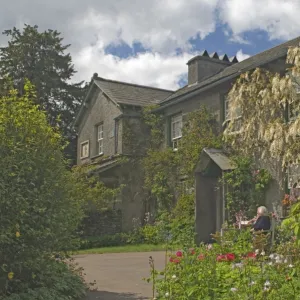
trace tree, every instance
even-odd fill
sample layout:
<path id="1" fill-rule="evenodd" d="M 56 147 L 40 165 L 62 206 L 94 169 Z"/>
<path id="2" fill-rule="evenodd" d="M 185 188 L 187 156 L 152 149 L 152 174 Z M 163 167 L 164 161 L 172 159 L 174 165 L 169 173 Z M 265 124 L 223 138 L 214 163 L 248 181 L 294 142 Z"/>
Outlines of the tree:
<path id="1" fill-rule="evenodd" d="M 241 153 L 254 155 L 261 160 L 270 157 L 280 161 L 285 166 L 295 163 L 299 163 L 300 155 L 300 141 L 299 137 L 300 127 L 300 100 L 298 90 L 300 86 L 300 47 L 289 49 L 287 57 L 287 64 L 293 65 L 283 77 L 279 74 L 275 74 L 263 69 L 258 69 L 241 75 L 234 85 L 229 94 L 231 122 L 224 134 L 227 141 L 229 141 L 233 149 L 237 149 Z M 235 131 L 238 120 L 238 115 L 242 119 L 241 126 L 239 132 Z"/>
<path id="2" fill-rule="evenodd" d="M 299 165 L 300 161 L 300 141 L 299 137 L 300 129 L 300 99 L 299 95 L 300 79 L 300 47 L 292 47 L 288 50 L 286 63 L 290 66 L 285 75 L 275 74 L 263 69 L 258 69 L 241 75 L 234 85 L 229 94 L 231 122 L 224 134 L 226 140 L 229 142 L 233 149 L 238 150 L 240 154 L 250 154 L 256 157 L 257 161 L 273 160 L 276 164 L 281 163 L 280 170 L 284 171 L 290 166 Z M 283 223 L 292 229 L 300 242 L 300 203 L 298 198 L 292 207 L 289 218 Z M 239 132 L 235 131 L 238 114 L 242 120 Z M 282 180 L 282 173 L 280 173 L 278 180 Z"/>
<path id="3" fill-rule="evenodd" d="M 41 287 L 53 284 L 53 276 L 52 269 L 54 261 L 49 259 L 55 252 L 68 250 L 73 247 L 74 235 L 83 216 L 82 208 L 84 199 L 80 199 L 74 186 L 74 178 L 67 169 L 62 152 L 62 138 L 59 132 L 50 126 L 47 120 L 46 114 L 33 104 L 36 96 L 33 87 L 26 81 L 21 97 L 16 89 L 12 89 L 0 98 L 0 202 L 0 267 L 0 296 L 16 292 L 21 292 L 29 288 Z M 67 299 L 56 297 L 48 299 Z"/>
<path id="4" fill-rule="evenodd" d="M 84 94 L 86 90 L 82 82 L 78 83 L 70 83 L 75 72 L 70 53 L 65 54 L 70 45 L 62 45 L 63 39 L 58 31 L 54 30 L 49 30 L 42 32 L 38 32 L 38 26 L 25 25 L 23 32 L 16 28 L 10 30 L 6 30 L 2 33 L 10 38 L 8 46 L 0 48 L 0 73 L 2 77 L 7 77 L 11 78 L 21 95 L 24 93 L 24 80 L 27 79 L 35 86 L 36 92 L 35 102 L 46 112 L 51 126 L 60 128 L 65 138 L 70 144 L 66 149 L 67 158 L 76 158 L 76 136 L 71 126 L 73 120 L 76 112 L 83 99 Z"/>

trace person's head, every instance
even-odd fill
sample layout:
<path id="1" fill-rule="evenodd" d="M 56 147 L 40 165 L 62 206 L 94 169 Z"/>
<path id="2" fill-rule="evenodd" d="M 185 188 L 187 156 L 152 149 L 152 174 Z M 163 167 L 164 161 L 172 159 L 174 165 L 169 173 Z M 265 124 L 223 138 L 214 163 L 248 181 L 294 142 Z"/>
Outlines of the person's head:
<path id="1" fill-rule="evenodd" d="M 264 206 L 260 206 L 259 208 L 258 206 L 257 213 L 258 216 L 263 216 L 267 215 L 267 208 Z"/>

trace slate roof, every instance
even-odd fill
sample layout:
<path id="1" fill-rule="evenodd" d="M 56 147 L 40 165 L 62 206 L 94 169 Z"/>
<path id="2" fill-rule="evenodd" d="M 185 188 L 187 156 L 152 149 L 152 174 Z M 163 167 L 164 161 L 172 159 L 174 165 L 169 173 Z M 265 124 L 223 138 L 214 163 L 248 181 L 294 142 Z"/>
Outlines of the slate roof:
<path id="1" fill-rule="evenodd" d="M 199 89 L 206 87 L 221 80 L 231 77 L 235 75 L 237 76 L 241 73 L 255 68 L 263 65 L 268 62 L 284 56 L 287 54 L 288 47 L 293 46 L 298 46 L 300 42 L 300 36 L 294 39 L 262 52 L 240 62 L 227 67 L 220 72 L 196 84 L 188 86 L 187 85 L 177 91 L 162 101 L 161 102 L 162 107 L 166 103 L 181 97 Z"/>
<path id="2" fill-rule="evenodd" d="M 134 84 L 116 81 L 101 78 L 98 77 L 94 79 L 95 84 L 113 101 L 119 104 L 131 105 L 136 106 L 145 106 L 151 104 L 157 104 L 164 99 L 171 95 L 173 91 L 161 89 L 153 87 L 145 86 Z"/>

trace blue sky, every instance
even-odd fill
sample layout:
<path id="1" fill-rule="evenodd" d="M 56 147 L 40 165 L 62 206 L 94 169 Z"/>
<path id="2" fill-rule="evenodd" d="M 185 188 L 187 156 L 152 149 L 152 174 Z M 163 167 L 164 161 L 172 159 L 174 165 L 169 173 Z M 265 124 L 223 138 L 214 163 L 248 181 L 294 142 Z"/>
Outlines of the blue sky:
<path id="1" fill-rule="evenodd" d="M 54 0 L 46 2 L 38 0 L 7 1 L 3 6 L 0 27 L 1 31 L 14 26 L 21 27 L 25 23 L 38 26 L 42 30 L 51 28 L 59 30 L 64 38 L 64 42 L 71 44 L 70 50 L 77 73 L 74 80 L 89 80 L 96 71 L 101 77 L 170 89 L 176 89 L 184 84 L 187 71 L 186 61 L 206 49 L 209 53 L 216 52 L 230 56 L 236 55 L 241 60 L 300 35 L 300 0 L 243 0 L 241 6 L 241 0 L 154 0 L 150 1 L 120 0 L 109 1 L 103 0 L 68 0 L 64 1 Z M 0 37 L 0 45 L 5 45 L 7 41 L 4 37 Z"/>

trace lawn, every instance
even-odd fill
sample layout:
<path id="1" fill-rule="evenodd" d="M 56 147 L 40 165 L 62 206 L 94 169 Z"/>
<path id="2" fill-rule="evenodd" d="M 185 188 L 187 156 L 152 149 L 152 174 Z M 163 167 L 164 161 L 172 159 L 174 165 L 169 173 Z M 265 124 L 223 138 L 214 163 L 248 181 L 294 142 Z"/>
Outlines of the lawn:
<path id="1" fill-rule="evenodd" d="M 163 245 L 157 245 L 141 244 L 139 245 L 127 245 L 123 246 L 107 247 L 90 249 L 80 250 L 73 253 L 74 254 L 97 254 L 112 253 L 116 253 L 137 252 L 146 252 L 157 251 L 161 251 L 165 250 L 165 246 Z"/>

